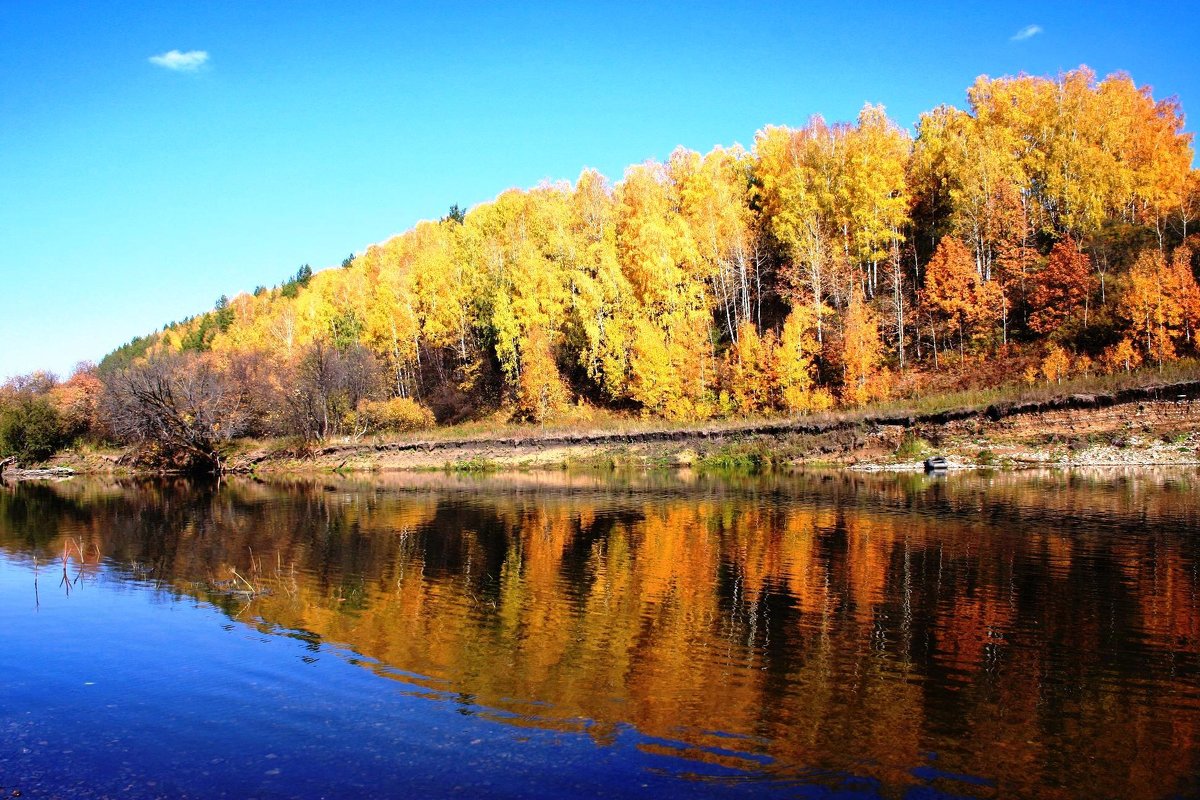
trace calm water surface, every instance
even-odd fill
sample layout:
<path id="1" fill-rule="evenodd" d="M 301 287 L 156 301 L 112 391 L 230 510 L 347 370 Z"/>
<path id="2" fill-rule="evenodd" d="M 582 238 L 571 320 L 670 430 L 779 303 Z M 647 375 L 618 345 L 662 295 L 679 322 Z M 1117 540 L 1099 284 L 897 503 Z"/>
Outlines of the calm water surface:
<path id="1" fill-rule="evenodd" d="M 0 486 L 0 797 L 244 798 L 475 797 L 1170 798 L 1200 795 L 1200 472 L 1179 471 L 920 476 L 817 474 L 733 480 L 678 474 L 623 476 L 523 474 L 488 477 L 419 476 L 227 483 L 70 481 Z"/>

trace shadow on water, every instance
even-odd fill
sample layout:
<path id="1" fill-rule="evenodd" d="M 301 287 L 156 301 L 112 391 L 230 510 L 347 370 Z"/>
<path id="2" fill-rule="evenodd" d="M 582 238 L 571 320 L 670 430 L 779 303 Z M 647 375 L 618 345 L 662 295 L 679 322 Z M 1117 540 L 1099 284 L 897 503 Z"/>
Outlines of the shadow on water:
<path id="1" fill-rule="evenodd" d="M 12 558 L 37 561 L 43 582 L 60 555 L 67 590 L 85 569 L 211 604 L 257 632 L 301 641 L 313 660 L 329 653 L 402 686 L 404 691 L 513 728 L 576 733 L 606 748 L 620 741 L 697 781 L 758 781 L 884 796 L 1161 797 L 1197 791 L 1200 721 L 1200 509 L 1196 471 L 987 474 L 941 476 L 826 473 L 725 477 L 685 473 L 611 476 L 538 473 L 479 476 L 414 475 L 204 483 L 173 481 L 30 483 L 0 489 L 0 547 Z"/>

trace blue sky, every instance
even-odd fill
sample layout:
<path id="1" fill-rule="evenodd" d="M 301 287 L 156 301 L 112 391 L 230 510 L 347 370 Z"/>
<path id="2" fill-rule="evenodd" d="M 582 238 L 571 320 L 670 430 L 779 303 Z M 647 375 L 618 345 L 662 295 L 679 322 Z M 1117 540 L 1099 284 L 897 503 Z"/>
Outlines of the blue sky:
<path id="1" fill-rule="evenodd" d="M 831 120 L 852 119 L 865 101 L 882 103 L 903 126 L 939 103 L 964 104 L 965 91 L 977 75 L 1052 74 L 1086 63 L 1102 75 L 1122 69 L 1160 96 L 1177 95 L 1186 111 L 1200 103 L 1200 60 L 1194 49 L 1200 26 L 1191 3 L 1158 2 L 1152 15 L 1133 3 L 685 3 L 441 4 L 274 2 L 67 3 L 0 1 L 0 378 L 44 367 L 65 375 L 77 360 L 95 360 L 133 336 L 211 307 L 217 297 L 279 282 L 306 262 L 322 268 L 456 204 L 474 205 L 511 186 L 530 187 L 545 179 L 574 179 L 586 165 L 618 180 L 627 164 L 666 157 L 677 144 L 704 151 L 717 144 L 750 143 L 764 124 L 801 124 L 814 112 Z"/>

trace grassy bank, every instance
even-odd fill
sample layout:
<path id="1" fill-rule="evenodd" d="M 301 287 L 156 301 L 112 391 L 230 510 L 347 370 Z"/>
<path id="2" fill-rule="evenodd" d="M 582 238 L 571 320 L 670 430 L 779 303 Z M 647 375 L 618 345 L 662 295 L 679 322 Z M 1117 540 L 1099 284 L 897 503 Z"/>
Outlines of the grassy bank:
<path id="1" fill-rule="evenodd" d="M 515 468 L 565 468 L 575 470 L 651 469 L 684 466 L 711 472 L 757 472 L 807 464 L 885 468 L 911 468 L 929 454 L 942 454 L 961 464 L 1008 467 L 1028 465 L 1091 463 L 1192 463 L 1198 460 L 1200 385 L 1195 365 L 1179 364 L 1162 371 L 1100 377 L 1039 386 L 1013 385 L 892 401 L 863 408 L 796 417 L 725 420 L 686 424 L 605 413 L 543 425 L 518 425 L 483 421 L 400 436 L 303 442 L 297 439 L 237 440 L 226 454 L 230 471 L 279 473 L 324 471 L 441 470 L 476 474 Z M 120 450 L 82 446 L 61 454 L 47 463 L 92 473 L 133 471 Z"/>
<path id="2" fill-rule="evenodd" d="M 747 419 L 687 425 L 626 418 L 591 421 L 589 425 L 503 426 L 461 425 L 406 437 L 337 441 L 300 446 L 295 443 L 243 442 L 229 461 L 236 470 L 383 469 L 445 469 L 460 472 L 485 472 L 503 468 L 568 467 L 578 469 L 649 468 L 687 465 L 703 470 L 758 471 L 815 462 L 845 465 L 914 462 L 934 452 L 955 456 L 965 463 L 996 465 L 1063 462 L 1085 457 L 1089 448 L 1107 447 L 1122 454 L 1120 460 L 1110 452 L 1103 458 L 1128 463 L 1126 456 L 1156 441 L 1176 439 L 1172 453 L 1194 459 L 1195 453 L 1183 453 L 1198 426 L 1193 401 L 1200 396 L 1200 383 L 1190 375 L 1146 374 L 1073 382 L 1051 387 L 1010 386 L 794 418 Z M 1155 451 L 1145 456 L 1155 463 L 1172 454 Z"/>

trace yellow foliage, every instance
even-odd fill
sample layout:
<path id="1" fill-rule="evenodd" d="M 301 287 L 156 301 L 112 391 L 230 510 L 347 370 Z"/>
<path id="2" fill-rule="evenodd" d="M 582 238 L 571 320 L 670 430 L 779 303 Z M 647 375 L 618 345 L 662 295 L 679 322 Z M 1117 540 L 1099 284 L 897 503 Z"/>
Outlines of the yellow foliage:
<path id="1" fill-rule="evenodd" d="M 520 348 L 521 368 L 517 396 L 517 418 L 538 422 L 543 422 L 566 407 L 569 401 L 569 393 L 559 373 L 548 339 L 540 328 L 533 328 L 524 338 Z"/>
<path id="2" fill-rule="evenodd" d="M 1074 360 L 1071 366 L 1072 372 L 1075 374 L 1090 377 L 1095 370 L 1096 366 L 1094 360 L 1085 354 L 1079 354 Z"/>
<path id="3" fill-rule="evenodd" d="M 821 348 L 816 336 L 816 313 L 810 306 L 799 305 L 794 307 L 785 321 L 775 353 L 776 358 L 775 373 L 777 377 L 781 403 L 784 410 L 791 413 L 803 413 L 828 408 L 832 403 L 832 396 L 826 391 L 816 389 L 816 357 Z"/>
<path id="4" fill-rule="evenodd" d="M 630 395 L 648 411 L 666 416 L 669 409 L 677 409 L 682 399 L 683 393 L 680 378 L 671 358 L 671 349 L 666 343 L 662 333 L 647 321 L 637 322 L 630 360 Z"/>
<path id="5" fill-rule="evenodd" d="M 1137 336 L 1147 359 L 1159 365 L 1176 357 L 1176 340 L 1181 338 L 1185 331 L 1184 323 L 1188 318 L 1188 301 L 1196 287 L 1190 271 L 1168 266 L 1162 252 L 1156 249 L 1149 249 L 1141 253 L 1127 277 L 1128 283 L 1118 302 L 1118 313 L 1131 323 L 1131 333 Z"/>
<path id="6" fill-rule="evenodd" d="M 1098 359 L 1105 371 L 1127 370 L 1196 349 L 1200 296 L 1191 268 L 1193 242 L 1179 247 L 1169 261 L 1158 248 L 1142 254 L 1128 272 L 1112 256 L 1130 224 L 1159 235 L 1159 245 L 1200 217 L 1200 174 L 1191 169 L 1191 146 L 1175 102 L 1157 102 L 1123 75 L 1104 80 L 1083 68 L 1054 77 L 980 78 L 970 92 L 967 112 L 945 106 L 922 116 L 916 142 L 877 106 L 866 105 L 853 123 L 828 123 L 816 116 L 801 128 L 767 127 L 756 135 L 752 154 L 738 147 L 714 149 L 706 155 L 680 148 L 664 163 L 633 165 L 615 186 L 594 170 L 584 170 L 573 187 L 561 182 L 503 192 L 492 201 L 436 222 L 425 222 L 356 256 L 344 269 L 322 270 L 274 289 L 237 297 L 131 348 L 132 358 L 186 350 L 211 351 L 228 365 L 242 354 L 267 354 L 281 366 L 276 382 L 314 341 L 344 352 L 364 346 L 387 373 L 389 394 L 425 397 L 448 417 L 476 415 L 512 401 L 518 416 L 539 420 L 560 412 L 570 398 L 557 364 L 576 369 L 583 395 L 639 404 L 645 414 L 685 420 L 723 414 L 803 413 L 832 405 L 829 387 L 819 385 L 818 361 L 842 370 L 840 400 L 855 406 L 888 396 L 891 380 L 877 311 L 887 310 L 888 347 L 935 358 L 953 336 L 963 350 L 1003 329 L 1068 339 L 1079 331 L 1064 321 L 1092 307 L 1094 270 L 1108 270 L 1105 307 L 1085 322 L 1100 329 L 1078 341 L 1119 340 Z M 1060 381 L 1071 360 L 1052 351 L 1026 377 Z M 946 235 L 927 264 L 925 247 L 901 247 L 909 233 Z M 1072 367 L 1087 374 L 1096 366 L 1080 355 Z M 1045 260 L 1038 248 L 1056 239 L 1059 243 Z"/>
<path id="7" fill-rule="evenodd" d="M 1101 362 L 1106 373 L 1111 374 L 1122 371 L 1129 372 L 1141 365 L 1143 357 L 1129 337 L 1125 337 L 1116 344 L 1105 349 L 1101 356 Z"/>
<path id="8" fill-rule="evenodd" d="M 359 422 L 370 430 L 375 431 L 406 432 L 432 428 L 435 424 L 434 416 L 429 409 L 410 398 L 397 397 L 384 401 L 361 401 L 356 409 Z"/>
<path id="9" fill-rule="evenodd" d="M 1070 365 L 1070 358 L 1066 351 L 1060 346 L 1052 344 L 1042 361 L 1040 370 L 1043 377 L 1047 382 L 1061 383 L 1062 379 L 1067 376 Z"/>
<path id="10" fill-rule="evenodd" d="M 744 322 L 738 329 L 738 339 L 727 355 L 728 369 L 730 376 L 730 394 L 737 412 L 743 414 L 761 414 L 772 409 L 772 395 L 779 382 L 775 373 L 775 356 L 776 344 L 774 335 L 770 333 L 761 338 L 752 323 Z"/>
<path id="11" fill-rule="evenodd" d="M 845 374 L 842 395 L 846 402 L 860 407 L 872 400 L 885 398 L 890 390 L 890 375 L 882 368 L 883 354 L 877 319 L 874 313 L 854 289 L 844 320 L 842 360 Z"/>
<path id="12" fill-rule="evenodd" d="M 708 419 L 716 410 L 715 404 L 706 398 L 708 391 L 703 353 L 697 353 L 696 340 L 667 342 L 662 331 L 644 320 L 636 323 L 635 334 L 630 356 L 630 397 L 641 404 L 644 412 L 676 420 Z"/>
<path id="13" fill-rule="evenodd" d="M 928 307 L 951 326 L 951 330 L 958 333 L 960 339 L 983 333 L 1001 317 L 1003 297 L 998 284 L 982 281 L 969 249 L 957 237 L 947 236 L 942 238 L 926 269 L 925 277 L 924 300 Z"/>

